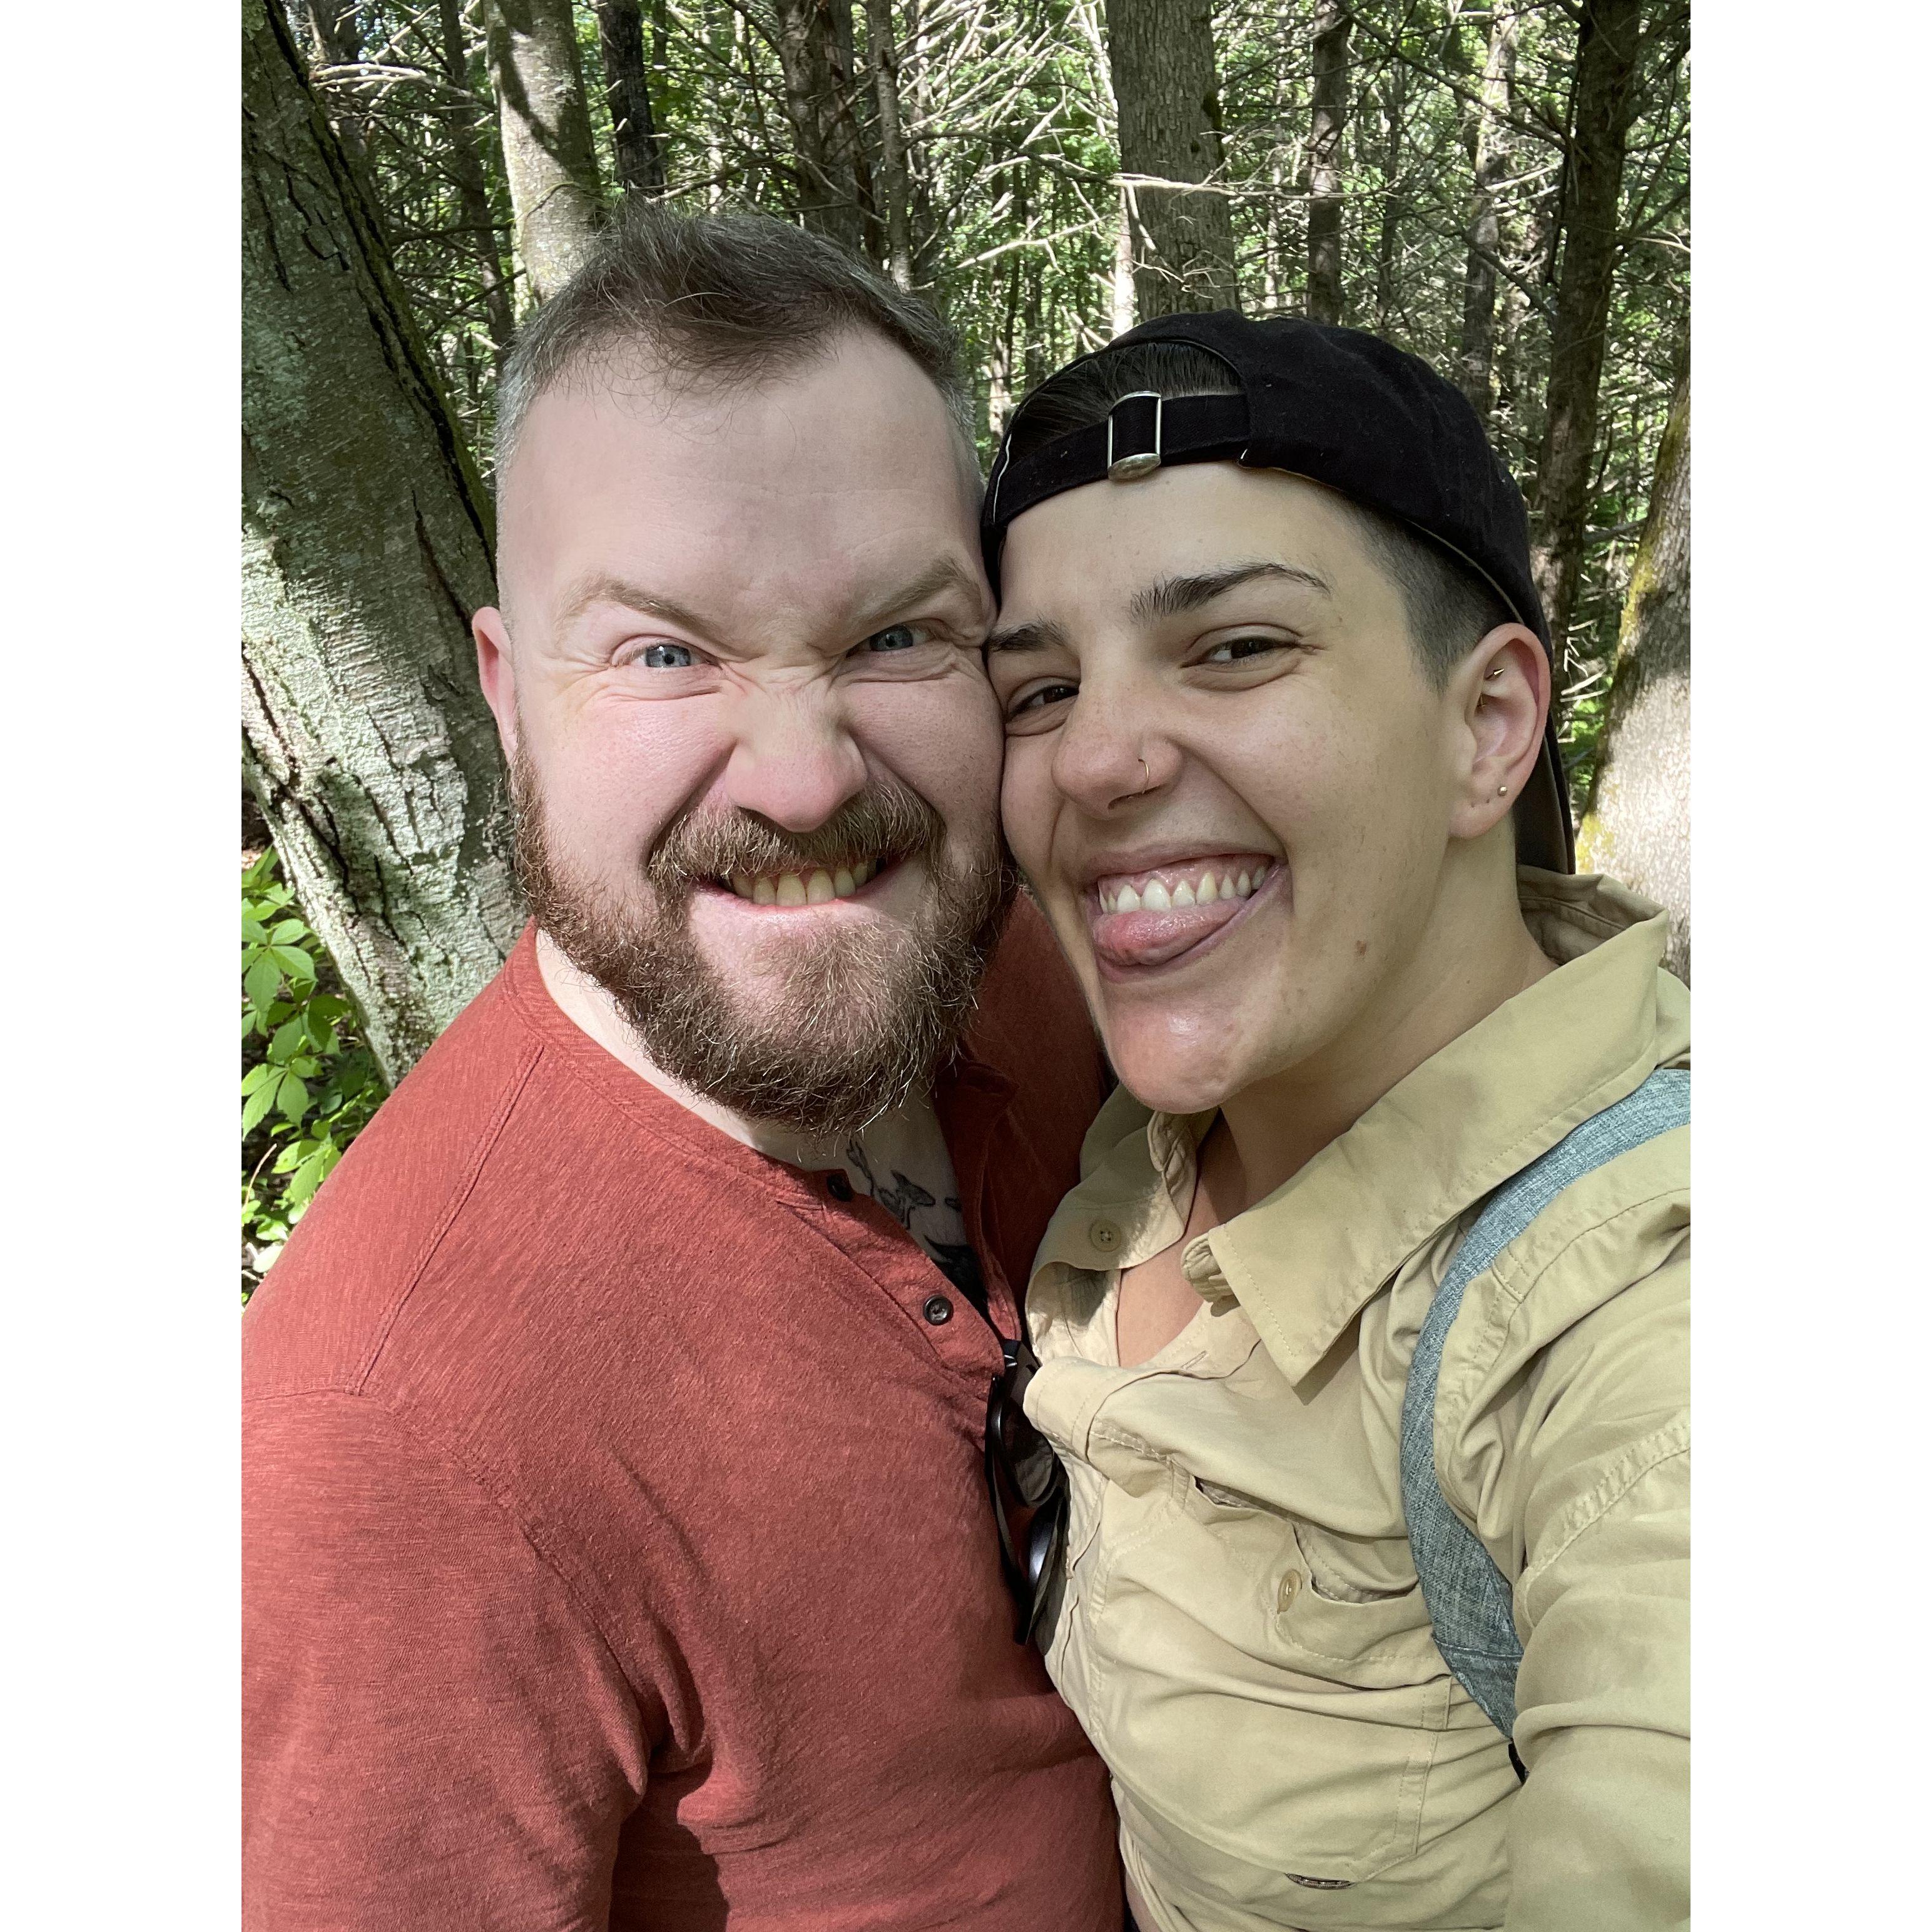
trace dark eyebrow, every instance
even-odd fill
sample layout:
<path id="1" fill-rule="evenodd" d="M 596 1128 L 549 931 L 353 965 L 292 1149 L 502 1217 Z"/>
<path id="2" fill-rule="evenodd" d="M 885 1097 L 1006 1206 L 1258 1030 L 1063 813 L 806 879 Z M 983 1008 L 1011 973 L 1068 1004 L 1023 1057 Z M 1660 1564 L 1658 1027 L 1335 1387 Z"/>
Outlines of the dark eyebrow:
<path id="1" fill-rule="evenodd" d="M 1030 621 L 992 632 L 986 640 L 984 649 L 988 656 L 996 652 L 1039 652 L 1069 647 L 1067 634 L 1061 626 L 1049 620 Z"/>
<path id="2" fill-rule="evenodd" d="M 1306 569 L 1271 561 L 1256 561 L 1234 565 L 1210 572 L 1166 578 L 1141 590 L 1132 598 L 1129 612 L 1136 622 L 1145 622 L 1156 618 L 1180 615 L 1198 609 L 1236 586 L 1258 578 L 1275 578 L 1300 584 L 1325 596 L 1333 596 L 1327 581 Z"/>

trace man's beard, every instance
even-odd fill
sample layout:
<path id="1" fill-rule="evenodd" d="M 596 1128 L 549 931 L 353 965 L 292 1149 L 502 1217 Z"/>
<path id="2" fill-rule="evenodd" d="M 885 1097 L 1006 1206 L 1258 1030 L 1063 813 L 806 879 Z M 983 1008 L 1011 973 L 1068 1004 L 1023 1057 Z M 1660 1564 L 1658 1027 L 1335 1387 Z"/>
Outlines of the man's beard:
<path id="1" fill-rule="evenodd" d="M 753 814 L 683 814 L 662 833 L 630 892 L 590 881 L 574 872 L 551 840 L 536 775 L 520 748 L 510 770 L 518 872 L 536 923 L 568 958 L 610 993 L 652 1064 L 679 1083 L 742 1116 L 777 1124 L 812 1138 L 846 1137 L 896 1106 L 930 1078 L 959 1046 L 1017 884 L 994 832 L 984 854 L 960 866 L 945 854 L 945 823 L 932 806 L 899 782 L 877 780 L 812 832 L 791 833 Z M 871 857 L 924 864 L 925 897 L 910 925 L 833 931 L 791 943 L 776 966 L 770 963 L 785 939 L 776 930 L 766 938 L 752 997 L 733 989 L 695 943 L 688 922 L 694 889 L 746 874 L 800 874 Z"/>

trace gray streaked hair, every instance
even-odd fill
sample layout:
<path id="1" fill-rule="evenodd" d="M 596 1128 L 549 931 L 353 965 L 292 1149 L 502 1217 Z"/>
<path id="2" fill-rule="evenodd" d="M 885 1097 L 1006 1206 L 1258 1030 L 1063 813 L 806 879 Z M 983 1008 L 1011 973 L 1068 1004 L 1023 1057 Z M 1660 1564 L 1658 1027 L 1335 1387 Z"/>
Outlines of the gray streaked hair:
<path id="1" fill-rule="evenodd" d="M 536 398 L 602 355 L 625 347 L 641 349 L 658 369 L 693 382 L 728 387 L 806 364 L 843 333 L 869 331 L 902 350 L 939 389 L 970 458 L 974 450 L 973 407 L 953 332 L 925 302 L 903 291 L 841 246 L 772 217 L 748 212 L 687 215 L 634 202 L 600 236 L 591 257 L 557 294 L 526 320 L 504 368 L 497 393 L 494 458 L 500 480 Z"/>

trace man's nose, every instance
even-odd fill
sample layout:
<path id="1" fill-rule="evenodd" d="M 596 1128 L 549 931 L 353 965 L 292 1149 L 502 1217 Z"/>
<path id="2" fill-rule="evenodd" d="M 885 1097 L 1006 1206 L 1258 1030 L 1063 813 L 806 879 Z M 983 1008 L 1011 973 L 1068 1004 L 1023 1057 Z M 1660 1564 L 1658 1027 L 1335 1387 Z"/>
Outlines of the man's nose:
<path id="1" fill-rule="evenodd" d="M 1107 690 L 1090 680 L 1081 688 L 1057 735 L 1052 770 L 1055 784 L 1067 799 L 1095 817 L 1102 817 L 1171 782 L 1180 767 L 1180 753 L 1165 734 L 1153 693 Z"/>
<path id="2" fill-rule="evenodd" d="M 743 701 L 735 747 L 724 771 L 724 785 L 730 803 L 792 831 L 804 832 L 821 825 L 866 786 L 868 774 L 862 753 L 851 734 L 843 706 L 816 681 L 784 691 L 752 693 Z"/>

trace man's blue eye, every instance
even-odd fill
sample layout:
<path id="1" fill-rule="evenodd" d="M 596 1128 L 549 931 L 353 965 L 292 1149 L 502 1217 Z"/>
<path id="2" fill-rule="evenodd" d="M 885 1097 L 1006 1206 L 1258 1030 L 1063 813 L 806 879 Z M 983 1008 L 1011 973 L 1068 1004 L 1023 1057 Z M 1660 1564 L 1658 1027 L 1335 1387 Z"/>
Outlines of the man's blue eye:
<path id="1" fill-rule="evenodd" d="M 636 661 L 646 668 L 688 668 L 694 663 L 694 654 L 689 648 L 681 645 L 659 643 L 647 646 Z"/>
<path id="2" fill-rule="evenodd" d="M 889 628 L 866 639 L 866 646 L 872 651 L 884 652 L 902 651 L 915 647 L 920 640 L 918 632 L 911 626 L 902 626 Z"/>

